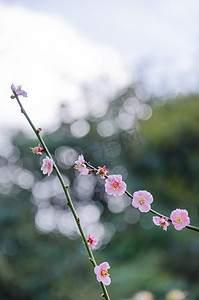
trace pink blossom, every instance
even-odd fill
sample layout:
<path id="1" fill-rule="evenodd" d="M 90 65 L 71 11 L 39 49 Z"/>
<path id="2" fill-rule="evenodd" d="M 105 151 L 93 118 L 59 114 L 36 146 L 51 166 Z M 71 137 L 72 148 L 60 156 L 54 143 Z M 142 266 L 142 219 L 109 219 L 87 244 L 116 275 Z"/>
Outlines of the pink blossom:
<path id="1" fill-rule="evenodd" d="M 167 218 L 163 216 L 162 217 L 154 216 L 153 219 L 153 223 L 158 226 L 160 226 L 164 229 L 163 230 L 167 231 L 167 227 L 171 224 L 168 222 L 168 218 Z"/>
<path id="2" fill-rule="evenodd" d="M 26 92 L 23 90 L 22 90 L 21 86 L 14 87 L 16 86 L 13 84 L 11 86 L 12 91 L 16 93 L 18 96 L 21 95 L 24 97 L 27 97 L 27 92 Z"/>
<path id="3" fill-rule="evenodd" d="M 110 195 L 119 196 L 123 195 L 126 189 L 126 184 L 123 180 L 122 182 L 122 177 L 119 173 L 118 175 L 110 175 L 106 180 L 105 185 L 105 189 L 106 193 Z"/>
<path id="4" fill-rule="evenodd" d="M 145 190 L 139 190 L 141 191 L 134 192 L 133 196 L 132 205 L 136 208 L 140 208 L 138 209 L 142 212 L 147 212 L 151 209 L 151 205 L 150 205 L 153 201 L 153 197 L 150 193 Z"/>
<path id="5" fill-rule="evenodd" d="M 39 143 L 38 146 L 30 149 L 33 151 L 31 152 L 42 155 L 42 151 L 45 149 L 41 147 Z"/>
<path id="6" fill-rule="evenodd" d="M 105 164 L 103 168 L 99 166 L 98 165 L 98 170 L 96 174 L 99 174 L 103 180 L 108 172 L 106 169 L 106 168 Z"/>
<path id="7" fill-rule="evenodd" d="M 98 243 L 98 238 L 96 238 L 94 234 L 91 234 L 90 236 L 90 233 L 87 239 L 87 241 L 91 246 L 94 250 L 95 247 Z"/>
<path id="8" fill-rule="evenodd" d="M 190 217 L 189 219 L 187 210 L 183 209 L 177 209 L 173 211 L 172 212 L 170 216 L 171 219 L 175 229 L 177 230 L 181 230 L 185 227 L 190 224 Z"/>
<path id="9" fill-rule="evenodd" d="M 79 156 L 77 161 L 75 161 L 75 165 L 74 168 L 78 170 L 80 173 L 80 175 L 88 175 L 89 171 L 87 168 L 87 166 L 86 166 L 84 158 L 82 154 L 80 155 Z"/>
<path id="10" fill-rule="evenodd" d="M 97 276 L 96 275 L 97 279 L 98 282 L 102 282 L 106 285 L 110 285 L 111 281 L 110 277 L 108 276 L 110 276 L 107 270 L 108 269 L 110 268 L 109 264 L 106 262 L 104 262 L 102 263 L 98 266 L 97 265 L 94 269 L 94 271 Z"/>
<path id="11" fill-rule="evenodd" d="M 43 174 L 48 174 L 48 176 L 52 173 L 53 169 L 53 160 L 46 156 L 46 157 L 47 158 L 43 159 L 43 163 L 41 169 L 43 172 Z"/>

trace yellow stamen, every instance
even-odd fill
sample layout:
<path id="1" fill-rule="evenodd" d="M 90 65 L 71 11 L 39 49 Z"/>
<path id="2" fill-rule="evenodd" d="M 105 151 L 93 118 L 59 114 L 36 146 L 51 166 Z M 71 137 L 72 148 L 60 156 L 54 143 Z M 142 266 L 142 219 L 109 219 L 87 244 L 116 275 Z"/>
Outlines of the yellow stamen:
<path id="1" fill-rule="evenodd" d="M 103 270 L 102 269 L 101 274 L 103 277 L 109 276 L 109 274 L 107 270 Z"/>
<path id="2" fill-rule="evenodd" d="M 141 205 L 145 203 L 145 199 L 144 199 L 141 197 L 139 201 L 139 202 Z"/>
<path id="3" fill-rule="evenodd" d="M 182 218 L 179 216 L 180 217 L 176 218 L 176 222 L 181 223 L 182 222 Z"/>
<path id="4" fill-rule="evenodd" d="M 116 182 L 113 184 L 114 189 L 117 189 L 119 184 Z"/>

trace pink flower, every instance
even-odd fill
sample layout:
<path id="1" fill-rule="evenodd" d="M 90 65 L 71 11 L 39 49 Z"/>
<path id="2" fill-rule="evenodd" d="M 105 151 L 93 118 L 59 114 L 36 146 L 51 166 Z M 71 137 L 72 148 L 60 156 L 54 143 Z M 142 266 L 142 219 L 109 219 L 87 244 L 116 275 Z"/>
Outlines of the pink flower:
<path id="1" fill-rule="evenodd" d="M 105 189 L 106 193 L 110 195 L 119 196 L 123 195 L 126 189 L 126 184 L 123 180 L 122 182 L 122 176 L 118 174 L 119 175 L 110 175 L 106 180 L 105 185 Z"/>
<path id="2" fill-rule="evenodd" d="M 43 159 L 43 163 L 41 169 L 43 172 L 43 174 L 48 174 L 49 177 L 53 170 L 53 160 L 46 156 L 46 157 L 47 158 Z"/>
<path id="3" fill-rule="evenodd" d="M 89 171 L 86 166 L 85 163 L 85 161 L 83 156 L 82 154 L 80 155 L 79 156 L 77 161 L 75 161 L 75 165 L 74 168 L 78 170 L 80 173 L 80 175 L 88 175 Z"/>
<path id="4" fill-rule="evenodd" d="M 99 174 L 103 180 L 108 172 L 106 169 L 106 168 L 105 164 L 103 168 L 99 166 L 98 165 L 98 170 L 96 174 Z"/>
<path id="5" fill-rule="evenodd" d="M 95 247 L 98 243 L 98 238 L 96 238 L 94 234 L 90 235 L 90 233 L 87 239 L 87 243 L 88 242 L 94 250 Z"/>
<path id="6" fill-rule="evenodd" d="M 133 196 L 132 205 L 136 208 L 140 208 L 138 209 L 142 212 L 147 212 L 151 209 L 151 205 L 150 205 L 153 201 L 153 197 L 150 193 L 145 190 L 139 190 L 141 191 L 134 192 Z"/>
<path id="7" fill-rule="evenodd" d="M 16 93 L 18 96 L 21 95 L 24 97 L 27 97 L 27 92 L 26 92 L 23 90 L 22 90 L 21 86 L 19 86 L 16 88 L 13 83 L 11 86 L 12 91 Z"/>
<path id="8" fill-rule="evenodd" d="M 97 265 L 94 269 L 94 271 L 97 276 L 96 275 L 97 279 L 98 282 L 102 282 L 106 285 L 110 285 L 111 281 L 110 277 L 108 276 L 110 276 L 107 270 L 108 269 L 110 268 L 109 264 L 106 262 L 104 262 L 102 263 L 98 266 Z"/>
<path id="9" fill-rule="evenodd" d="M 175 229 L 177 230 L 181 230 L 185 227 L 190 224 L 190 217 L 189 219 L 187 210 L 183 209 L 177 209 L 173 211 L 172 212 L 170 216 L 171 219 Z"/>
<path id="10" fill-rule="evenodd" d="M 30 149 L 33 151 L 31 152 L 42 155 L 42 151 L 45 149 L 41 147 L 39 143 L 38 146 Z"/>
<path id="11" fill-rule="evenodd" d="M 163 230 L 167 231 L 167 227 L 171 224 L 168 222 L 168 218 L 165 218 L 163 215 L 162 217 L 154 216 L 153 219 L 153 223 L 158 226 L 160 226 L 164 229 Z"/>

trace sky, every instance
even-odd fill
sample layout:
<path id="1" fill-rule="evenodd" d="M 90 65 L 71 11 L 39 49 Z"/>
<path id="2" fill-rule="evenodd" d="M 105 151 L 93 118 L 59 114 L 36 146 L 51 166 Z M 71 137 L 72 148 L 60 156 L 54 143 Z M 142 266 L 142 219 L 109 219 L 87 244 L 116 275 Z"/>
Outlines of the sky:
<path id="1" fill-rule="evenodd" d="M 198 82 L 199 70 L 198 60 L 199 46 L 199 20 L 198 16 L 199 6 L 199 0 L 150 0 L 113 0 L 74 1 L 56 0 L 37 0 L 33 1 L 25 0 L 0 0 L 0 67 L 1 99 L 0 122 L 1 128 L 5 127 L 16 128 L 16 124 L 25 130 L 27 122 L 20 113 L 16 102 L 10 98 L 11 92 L 10 88 L 11 84 L 20 85 L 28 94 L 28 99 L 22 99 L 23 105 L 37 127 L 54 126 L 59 123 L 60 113 L 60 103 L 67 104 L 67 108 L 74 119 L 85 118 L 87 114 L 87 105 L 83 91 L 92 86 L 96 92 L 92 94 L 92 104 L 100 111 L 104 99 L 113 97 L 115 93 L 137 79 L 141 79 L 151 93 L 159 96 L 171 94 L 198 92 L 199 86 Z"/>

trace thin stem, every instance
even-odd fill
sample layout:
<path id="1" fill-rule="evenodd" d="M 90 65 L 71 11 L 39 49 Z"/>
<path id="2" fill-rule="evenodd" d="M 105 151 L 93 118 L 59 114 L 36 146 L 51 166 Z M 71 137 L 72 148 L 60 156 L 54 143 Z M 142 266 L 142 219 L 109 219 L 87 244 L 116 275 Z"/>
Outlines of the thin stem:
<path id="1" fill-rule="evenodd" d="M 89 257 L 89 259 L 93 266 L 94 268 L 97 264 L 95 258 L 91 249 L 88 244 L 85 234 L 82 227 L 80 223 L 80 219 L 78 217 L 76 212 L 68 190 L 68 186 L 65 185 L 64 181 L 60 172 L 49 151 L 43 139 L 40 135 L 39 131 L 37 130 L 27 114 L 22 105 L 19 99 L 17 94 L 13 91 L 15 97 L 21 109 L 21 111 L 24 115 L 32 128 L 41 144 L 45 151 L 48 157 L 52 159 L 53 161 L 53 167 L 59 179 L 65 194 L 67 201 L 67 203 L 73 215 L 81 235 L 87 250 Z M 101 282 L 100 282 L 103 292 L 103 296 L 106 300 L 110 300 L 110 298 L 107 290 L 105 285 Z"/>
<path id="2" fill-rule="evenodd" d="M 187 225 L 186 228 L 191 230 L 199 232 L 199 228 L 195 226 L 189 225 Z M 164 217 L 162 216 L 167 217 L 162 214 L 152 209 L 150 209 L 150 212 L 160 217 Z M 85 164 L 94 171 L 97 172 L 98 170 L 89 163 L 86 162 Z M 126 189 L 125 193 L 126 195 L 132 199 L 133 199 L 133 195 L 129 192 Z M 170 218 L 168 218 L 168 221 L 172 222 Z M 105 175 L 106 178 L 109 178 L 107 177 L 109 176 Z"/>

